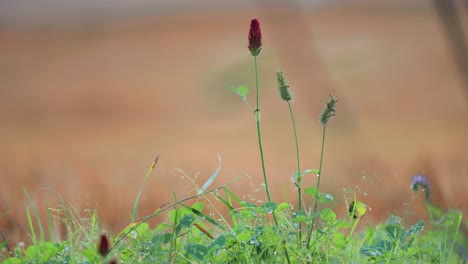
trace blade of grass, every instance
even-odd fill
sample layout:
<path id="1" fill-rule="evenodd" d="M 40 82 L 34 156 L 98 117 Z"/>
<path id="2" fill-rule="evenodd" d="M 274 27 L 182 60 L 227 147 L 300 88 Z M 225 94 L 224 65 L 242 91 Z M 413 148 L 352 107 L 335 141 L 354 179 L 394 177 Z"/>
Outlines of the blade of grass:
<path id="1" fill-rule="evenodd" d="M 139 191 L 135 200 L 131 217 L 131 222 L 135 222 L 137 215 L 137 211 L 141 196 L 143 189 L 144 186 L 151 172 L 152 172 L 156 165 L 158 161 L 159 157 L 159 154 L 154 161 L 152 163 L 145 176 L 142 184 L 140 187 Z"/>
<path id="2" fill-rule="evenodd" d="M 237 221 L 235 215 L 239 215 L 239 214 L 232 205 L 232 203 L 227 193 L 226 195 L 228 200 L 226 200 L 220 196 L 216 196 L 216 198 L 224 204 L 229 209 L 229 213 L 231 217 L 231 219 L 233 226 L 237 226 Z"/>
<path id="3" fill-rule="evenodd" d="M 221 168 L 221 164 L 222 160 L 220 155 L 218 155 L 218 166 L 214 173 L 212 175 L 205 183 L 200 189 L 198 192 L 198 194 L 202 194 L 213 182 L 217 177 L 219 173 Z"/>
<path id="4" fill-rule="evenodd" d="M 45 235 L 41 220 L 36 207 L 33 201 L 30 196 L 25 187 L 23 187 L 23 191 L 25 194 L 32 209 L 35 217 L 36 219 L 40 234 L 40 240 L 41 242 L 45 242 Z"/>
<path id="5" fill-rule="evenodd" d="M 195 198 L 197 198 L 204 195 L 218 191 L 221 189 L 225 189 L 225 185 L 220 186 L 207 191 L 204 193 L 199 195 L 199 194 L 188 197 L 181 200 L 177 201 L 177 204 L 173 203 L 157 210 L 152 214 L 145 217 L 139 221 L 137 222 L 132 223 L 123 230 L 118 233 L 120 234 L 116 236 L 115 241 L 111 249 L 111 251 L 131 232 L 136 229 L 139 225 L 148 221 L 163 212 L 175 206 L 176 205 Z"/>
<path id="6" fill-rule="evenodd" d="M 50 203 L 48 199 L 47 199 L 46 203 L 47 209 L 47 218 L 49 233 L 49 240 L 53 242 L 55 242 L 55 239 L 53 227 L 53 221 L 51 212 L 50 207 Z"/>
<path id="7" fill-rule="evenodd" d="M 26 214 L 28 222 L 28 223 L 30 230 L 30 236 L 33 244 L 35 245 L 37 244 L 37 240 L 34 226 L 32 220 L 29 210 L 29 207 L 26 207 Z"/>

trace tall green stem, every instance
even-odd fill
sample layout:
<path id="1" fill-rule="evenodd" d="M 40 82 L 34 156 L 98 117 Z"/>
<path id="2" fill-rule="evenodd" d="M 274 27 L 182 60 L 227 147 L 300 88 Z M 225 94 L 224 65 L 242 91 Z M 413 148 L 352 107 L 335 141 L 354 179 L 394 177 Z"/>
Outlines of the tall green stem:
<path id="1" fill-rule="evenodd" d="M 300 166 L 300 162 L 299 147 L 297 133 L 296 125 L 294 116 L 293 112 L 292 107 L 289 101 L 288 100 L 288 104 L 292 120 L 294 132 L 295 142 L 296 149 L 297 169 L 298 176 L 297 181 L 298 186 L 297 186 L 299 194 L 298 198 L 299 206 L 299 210 L 303 209 L 302 208 L 302 199 L 301 186 L 302 178 Z"/>
<path id="2" fill-rule="evenodd" d="M 254 57 L 255 72 L 256 88 L 256 104 L 255 113 L 254 111 L 256 121 L 257 129 L 258 141 L 259 147 L 263 173 L 265 188 L 267 196 L 269 202 L 272 202 L 266 173 L 263 150 L 261 138 L 260 119 L 260 115 L 261 111 L 259 107 L 259 86 L 258 75 L 257 58 L 255 55 Z M 287 262 L 289 264 L 291 263 L 290 260 L 288 252 L 286 248 L 286 243 L 285 239 L 282 240 L 283 244 L 283 248 Z M 278 221 L 276 217 L 275 213 L 273 210 L 272 214 L 275 224 L 278 228 Z"/>
<path id="3" fill-rule="evenodd" d="M 319 192 L 320 182 L 322 175 L 322 166 L 324 149 L 325 141 L 326 130 L 326 126 L 324 123 L 323 127 L 322 138 L 322 143 L 320 161 L 318 178 L 317 183 L 316 189 L 317 187 L 317 192 Z M 314 226 L 315 218 L 313 218 L 312 223 L 309 228 L 308 238 L 307 247 L 309 247 L 312 236 L 312 234 Z M 313 213 L 315 214 L 317 210 L 318 201 L 317 196 L 314 200 L 314 209 Z"/>
<path id="4" fill-rule="evenodd" d="M 289 100 L 288 104 L 290 112 L 293 125 L 295 141 L 296 150 L 297 168 L 297 180 L 298 200 L 298 206 L 299 210 L 302 210 L 302 178 L 300 166 L 300 162 L 299 147 L 297 133 L 296 125 L 292 107 Z M 302 238 L 302 225 L 300 225 L 299 228 L 299 241 L 301 244 Z"/>
<path id="5" fill-rule="evenodd" d="M 261 136 L 260 122 L 260 118 L 259 99 L 259 86 L 258 75 L 257 58 L 258 57 L 254 56 L 255 71 L 256 87 L 256 103 L 255 116 L 257 128 L 258 141 L 259 147 L 262 166 L 265 188 L 268 200 L 270 202 L 272 201 L 269 189 L 266 172 L 263 150 Z"/>

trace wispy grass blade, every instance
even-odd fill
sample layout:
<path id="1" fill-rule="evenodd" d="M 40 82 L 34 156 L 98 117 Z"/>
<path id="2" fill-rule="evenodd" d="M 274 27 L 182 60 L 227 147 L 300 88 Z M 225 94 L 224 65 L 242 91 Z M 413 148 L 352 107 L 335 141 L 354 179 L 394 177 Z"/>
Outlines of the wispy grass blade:
<path id="1" fill-rule="evenodd" d="M 26 207 L 26 214 L 30 231 L 30 237 L 32 241 L 32 242 L 35 246 L 37 243 L 36 233 L 31 216 L 29 211 L 29 207 Z"/>
<path id="2" fill-rule="evenodd" d="M 220 171 L 221 167 L 222 160 L 220 155 L 218 155 L 218 166 L 214 173 L 212 175 L 204 184 L 200 189 L 198 192 L 198 194 L 200 194 L 204 193 L 207 189 L 213 182 L 218 176 Z"/>
<path id="3" fill-rule="evenodd" d="M 40 237 L 39 237 L 41 242 L 45 242 L 45 235 L 41 220 L 38 212 L 34 202 L 31 198 L 25 187 L 23 187 L 23 191 L 25 194 L 32 209 L 38 225 Z"/>
<path id="4" fill-rule="evenodd" d="M 142 185 L 141 185 L 138 193 L 133 206 L 133 209 L 131 217 L 131 222 L 135 222 L 137 215 L 137 211 L 141 196 L 143 189 L 144 186 L 149 176 L 155 167 L 158 162 L 159 156 L 159 154 L 154 161 L 153 161 L 144 178 Z"/>
<path id="5" fill-rule="evenodd" d="M 53 242 L 55 241 L 54 229 L 53 225 L 53 221 L 51 212 L 50 208 L 50 204 L 49 200 L 46 201 L 47 213 L 47 218 L 49 233 L 49 240 Z"/>

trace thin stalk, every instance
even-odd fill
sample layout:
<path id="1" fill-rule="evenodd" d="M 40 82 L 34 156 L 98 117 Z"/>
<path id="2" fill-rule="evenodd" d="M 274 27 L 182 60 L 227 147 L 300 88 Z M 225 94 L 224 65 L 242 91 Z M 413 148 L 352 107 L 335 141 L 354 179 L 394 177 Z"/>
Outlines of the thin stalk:
<path id="1" fill-rule="evenodd" d="M 267 196 L 269 202 L 272 202 L 266 172 L 263 149 L 262 144 L 261 138 L 260 119 L 259 96 L 259 83 L 258 74 L 257 57 L 254 55 L 255 76 L 256 84 L 256 107 L 254 112 L 256 121 L 258 141 L 261 160 L 262 165 L 262 169 L 264 180 L 265 188 Z M 290 260 L 289 255 L 286 248 L 286 242 L 284 237 L 282 241 L 285 256 L 288 264 L 291 264 Z M 276 217 L 275 212 L 271 212 L 276 226 L 279 227 L 278 221 Z"/>
<path id="2" fill-rule="evenodd" d="M 297 183 L 298 181 L 298 186 L 297 186 L 299 194 L 298 197 L 299 206 L 299 210 L 302 210 L 302 199 L 301 186 L 302 178 L 300 166 L 300 160 L 299 147 L 297 133 L 296 125 L 294 116 L 293 112 L 292 107 L 289 101 L 288 100 L 288 104 L 290 112 L 293 125 L 295 141 L 296 149 L 297 169 L 298 176 Z"/>
<path id="3" fill-rule="evenodd" d="M 453 242 L 448 255 L 447 257 L 447 261 L 449 259 L 452 253 L 453 249 L 454 248 L 456 239 L 458 235 L 458 233 L 460 229 L 462 218 L 462 214 L 463 213 L 459 212 L 458 217 L 457 227 L 453 238 Z"/>
<path id="4" fill-rule="evenodd" d="M 298 206 L 299 210 L 302 210 L 303 205 L 302 198 L 302 178 L 300 166 L 300 162 L 299 147 L 297 133 L 296 125 L 294 116 L 292 108 L 290 101 L 287 101 L 290 112 L 293 125 L 295 141 L 296 150 L 297 168 L 298 177 L 297 178 L 298 201 Z M 301 244 L 302 238 L 302 225 L 303 224 L 299 225 L 299 241 Z"/>
<path id="5" fill-rule="evenodd" d="M 259 98 L 259 86 L 258 75 L 257 58 L 258 57 L 254 56 L 255 71 L 256 87 L 256 103 L 255 116 L 257 129 L 258 141 L 259 147 L 263 173 L 265 188 L 268 200 L 270 202 L 272 201 L 269 189 L 266 172 L 263 149 L 262 144 L 261 138 L 260 119 Z"/>
<path id="6" fill-rule="evenodd" d="M 322 166 L 324 149 L 325 141 L 326 130 L 326 126 L 324 123 L 323 127 L 322 138 L 321 154 L 320 158 L 319 173 L 317 183 L 317 191 L 319 191 L 321 176 L 322 178 Z M 313 218 L 312 223 L 309 228 L 308 238 L 307 247 L 309 247 L 312 236 L 312 234 L 314 226 L 315 218 Z M 313 214 L 315 214 L 317 209 L 318 201 L 318 200 L 316 197 L 314 200 L 314 209 Z"/>

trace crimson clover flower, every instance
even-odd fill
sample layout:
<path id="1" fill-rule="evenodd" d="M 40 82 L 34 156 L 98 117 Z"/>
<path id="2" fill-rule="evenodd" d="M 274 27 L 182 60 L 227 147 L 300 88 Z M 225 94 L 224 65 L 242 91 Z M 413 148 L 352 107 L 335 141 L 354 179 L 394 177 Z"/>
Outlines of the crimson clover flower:
<path id="1" fill-rule="evenodd" d="M 110 244 L 108 239 L 106 235 L 102 234 L 104 235 L 101 235 L 100 240 L 98 247 L 98 252 L 101 256 L 105 257 L 110 251 Z"/>
<path id="2" fill-rule="evenodd" d="M 251 20 L 249 32 L 248 37 L 248 48 L 250 51 L 252 56 L 256 56 L 260 54 L 262 43 L 262 36 L 259 20 L 255 18 Z"/>

